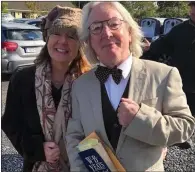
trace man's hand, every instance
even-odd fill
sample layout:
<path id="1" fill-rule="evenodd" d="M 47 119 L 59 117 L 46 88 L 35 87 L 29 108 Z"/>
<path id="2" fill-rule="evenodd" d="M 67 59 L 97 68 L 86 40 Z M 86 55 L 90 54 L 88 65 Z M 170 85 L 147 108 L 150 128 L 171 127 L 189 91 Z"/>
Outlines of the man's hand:
<path id="1" fill-rule="evenodd" d="M 121 102 L 119 105 L 118 112 L 118 117 L 120 125 L 124 126 L 122 127 L 127 127 L 131 122 L 137 113 L 140 107 L 139 106 L 137 103 L 129 99 L 123 98 L 122 97 Z"/>
<path id="2" fill-rule="evenodd" d="M 59 147 L 56 143 L 52 142 L 46 142 L 42 145 L 44 146 L 44 150 L 46 159 L 46 161 L 50 163 L 55 163 L 58 159 L 59 161 L 59 157 L 60 153 Z"/>

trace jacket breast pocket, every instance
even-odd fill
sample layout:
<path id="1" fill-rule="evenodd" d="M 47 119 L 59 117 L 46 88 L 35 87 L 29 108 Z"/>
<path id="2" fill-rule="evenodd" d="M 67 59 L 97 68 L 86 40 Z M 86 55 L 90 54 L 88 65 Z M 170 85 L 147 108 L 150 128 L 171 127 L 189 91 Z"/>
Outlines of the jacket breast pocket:
<path id="1" fill-rule="evenodd" d="M 158 101 L 158 97 L 154 97 L 156 98 L 146 99 L 141 101 L 141 103 L 145 104 L 149 106 L 155 106 L 156 105 Z"/>

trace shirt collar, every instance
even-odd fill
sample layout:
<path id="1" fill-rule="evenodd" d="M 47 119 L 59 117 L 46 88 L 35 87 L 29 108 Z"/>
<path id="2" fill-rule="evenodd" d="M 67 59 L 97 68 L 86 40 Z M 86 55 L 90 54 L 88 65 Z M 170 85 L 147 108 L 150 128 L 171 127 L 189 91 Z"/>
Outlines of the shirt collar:
<path id="1" fill-rule="evenodd" d="M 122 70 L 122 74 L 124 79 L 126 79 L 128 76 L 130 72 L 132 64 L 132 55 L 130 55 L 124 62 L 120 64 L 117 68 Z M 100 66 L 104 66 L 105 68 L 105 65 L 104 64 L 100 62 Z"/>

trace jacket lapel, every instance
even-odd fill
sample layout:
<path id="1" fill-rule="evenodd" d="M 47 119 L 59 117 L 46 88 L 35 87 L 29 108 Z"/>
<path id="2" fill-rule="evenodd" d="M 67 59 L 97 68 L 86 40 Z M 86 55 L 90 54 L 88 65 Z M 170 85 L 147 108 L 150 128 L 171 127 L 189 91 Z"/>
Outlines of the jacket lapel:
<path id="1" fill-rule="evenodd" d="M 92 106 L 95 122 L 97 125 L 96 129 L 97 128 L 99 132 L 96 134 L 99 134 L 100 137 L 105 143 L 107 145 L 113 150 L 113 149 L 108 139 L 105 128 L 103 117 L 102 107 L 101 96 L 101 91 L 100 84 L 97 78 L 96 77 L 94 71 L 95 73 L 96 68 L 94 69 L 93 69 L 90 76 L 89 89 L 89 98 Z"/>
<path id="2" fill-rule="evenodd" d="M 146 69 L 142 60 L 134 58 L 133 57 L 133 61 L 130 76 L 129 93 L 128 98 L 129 98 L 138 103 L 138 104 L 141 103 L 142 97 L 145 90 L 146 82 Z M 117 148 L 116 153 L 118 153 L 121 147 L 123 142 L 124 142 L 125 136 L 123 133 L 123 132 L 125 129 L 123 126 L 121 132 L 119 139 Z"/>

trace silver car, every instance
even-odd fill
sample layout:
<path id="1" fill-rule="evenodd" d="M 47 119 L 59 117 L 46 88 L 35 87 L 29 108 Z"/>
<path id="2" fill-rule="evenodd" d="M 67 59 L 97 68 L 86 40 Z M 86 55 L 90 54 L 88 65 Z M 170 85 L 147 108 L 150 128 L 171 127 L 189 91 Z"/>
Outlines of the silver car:
<path id="1" fill-rule="evenodd" d="M 42 20 L 40 19 L 33 19 L 24 18 L 20 19 L 15 19 L 12 21 L 10 22 L 19 23 L 23 23 L 32 25 L 40 28 L 41 26 Z"/>
<path id="2" fill-rule="evenodd" d="M 36 57 L 40 52 L 42 48 L 45 44 L 42 37 L 42 33 L 39 28 L 31 25 L 19 23 L 2 23 L 1 26 L 1 45 L 2 55 L 1 53 L 2 59 L 1 57 L 2 66 L 1 64 L 3 74 L 12 74 L 15 70 L 34 64 L 34 61 Z"/>

